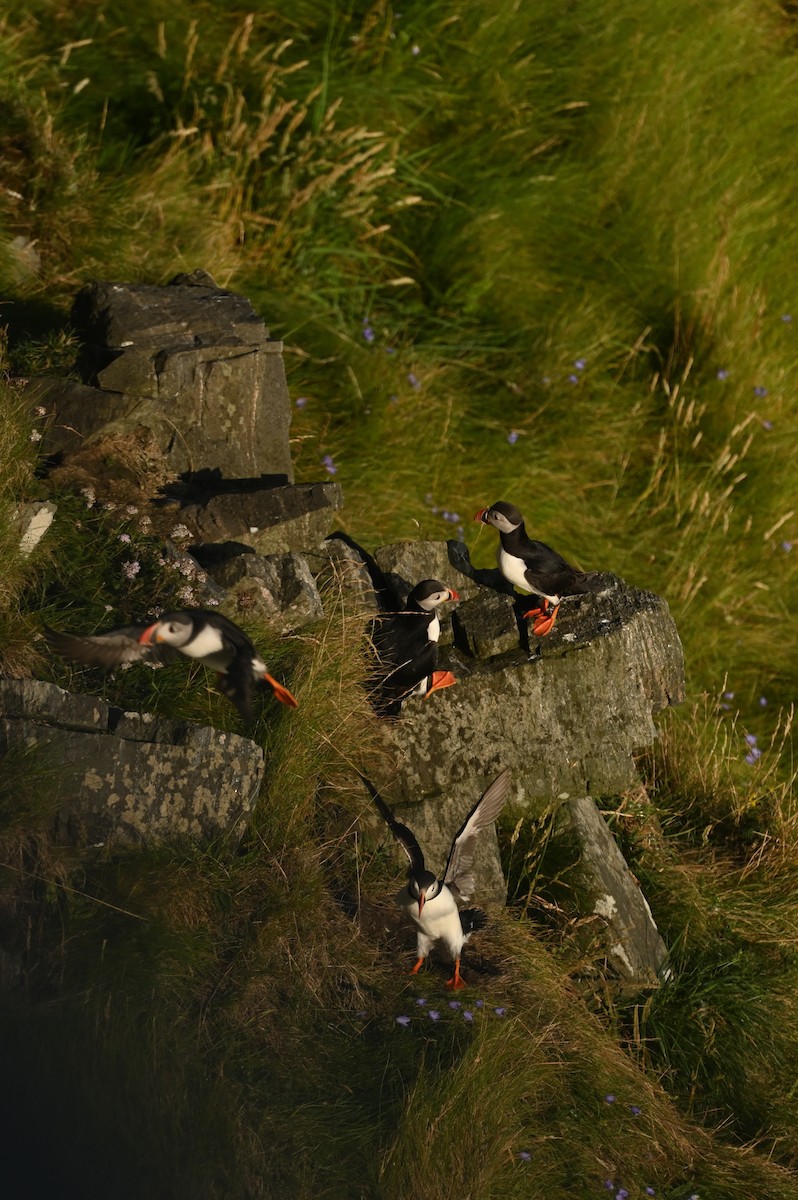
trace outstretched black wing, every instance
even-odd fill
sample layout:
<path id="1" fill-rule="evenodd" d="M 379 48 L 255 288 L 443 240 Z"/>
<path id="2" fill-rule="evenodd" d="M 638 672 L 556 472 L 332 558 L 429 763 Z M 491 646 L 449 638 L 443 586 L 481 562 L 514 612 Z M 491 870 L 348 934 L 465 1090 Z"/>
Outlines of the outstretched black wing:
<path id="1" fill-rule="evenodd" d="M 370 793 L 380 813 L 407 855 L 414 875 L 424 872 L 425 868 L 424 856 L 413 834 L 408 827 L 397 821 L 377 790 L 367 777 L 358 772 L 362 781 Z"/>
<path id="2" fill-rule="evenodd" d="M 109 669 L 137 662 L 171 662 L 179 657 L 179 652 L 171 647 L 157 644 L 143 645 L 137 640 L 148 626 L 143 624 L 130 626 L 97 635 L 75 635 L 59 632 L 45 626 L 44 634 L 50 648 L 67 661 L 84 666 L 93 666 Z"/>

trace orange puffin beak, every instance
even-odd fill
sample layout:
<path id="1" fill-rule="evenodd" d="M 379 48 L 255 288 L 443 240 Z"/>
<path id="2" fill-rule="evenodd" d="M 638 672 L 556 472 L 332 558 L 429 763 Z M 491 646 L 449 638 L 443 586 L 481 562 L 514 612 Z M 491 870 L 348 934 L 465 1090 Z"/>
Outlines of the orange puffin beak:
<path id="1" fill-rule="evenodd" d="M 276 699 L 280 702 L 291 707 L 298 707 L 298 702 L 291 692 L 270 675 L 268 672 L 263 672 L 262 679 L 271 687 Z"/>
<path id="2" fill-rule="evenodd" d="M 424 696 L 425 700 L 435 691 L 454 685 L 457 681 L 453 674 L 448 671 L 436 671 L 432 673 L 430 686 Z"/>
<path id="3" fill-rule="evenodd" d="M 448 589 L 449 593 L 446 601 L 459 601 L 460 597 L 458 593 L 453 589 Z"/>
<path id="4" fill-rule="evenodd" d="M 488 508 L 483 508 L 476 513 L 473 520 L 480 522 L 484 524 L 487 523 L 486 516 L 488 512 Z"/>
<path id="5" fill-rule="evenodd" d="M 153 644 L 154 636 L 153 638 L 154 632 L 158 624 L 157 621 L 143 631 L 137 640 L 141 644 L 149 646 Z"/>
<path id="6" fill-rule="evenodd" d="M 420 917 L 425 901 L 425 892 L 421 891 L 419 895 L 418 902 L 419 915 Z"/>

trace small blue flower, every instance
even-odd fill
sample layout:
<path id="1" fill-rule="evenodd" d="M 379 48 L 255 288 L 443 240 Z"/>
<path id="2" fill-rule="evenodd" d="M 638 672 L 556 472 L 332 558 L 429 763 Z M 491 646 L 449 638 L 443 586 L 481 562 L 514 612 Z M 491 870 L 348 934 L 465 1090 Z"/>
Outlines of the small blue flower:
<path id="1" fill-rule="evenodd" d="M 723 694 L 725 700 L 733 700 L 735 697 L 735 692 L 728 691 Z"/>
<path id="2" fill-rule="evenodd" d="M 407 379 L 411 386 L 416 390 L 421 390 L 421 383 L 417 376 L 412 372 L 408 372 Z"/>
<path id="3" fill-rule="evenodd" d="M 457 1000 L 450 1000 L 449 1003 L 449 1007 L 455 1010 L 461 1008 L 461 1002 Z"/>
<path id="4" fill-rule="evenodd" d="M 761 422 L 762 427 L 767 431 L 771 431 L 773 429 L 773 425 L 772 421 L 766 419 Z"/>
<path id="5" fill-rule="evenodd" d="M 760 385 L 753 387 L 754 395 L 759 398 L 764 398 L 768 393 L 768 389 Z"/>
<path id="6" fill-rule="evenodd" d="M 304 409 L 307 405 L 308 401 L 308 397 L 301 396 L 296 399 L 295 403 L 295 407 L 299 409 Z"/>
<path id="7" fill-rule="evenodd" d="M 475 1003 L 476 1008 L 481 1008 L 484 1006 L 484 1002 L 482 999 L 478 999 Z"/>
<path id="8" fill-rule="evenodd" d="M 722 368 L 717 370 L 716 375 L 718 380 L 724 381 L 729 378 L 730 372 L 728 369 Z"/>
<path id="9" fill-rule="evenodd" d="M 473 1012 L 468 1010 L 464 1010 L 462 1015 L 465 1021 L 469 1022 L 473 1022 Z"/>
<path id="10" fill-rule="evenodd" d="M 612 1180 L 606 1179 L 603 1184 L 604 1189 L 610 1191 L 614 1191 L 615 1185 Z"/>
<path id="11" fill-rule="evenodd" d="M 745 740 L 748 745 L 752 747 L 757 745 L 757 739 L 756 735 L 750 734 L 745 734 Z"/>
<path id="12" fill-rule="evenodd" d="M 365 325 L 363 329 L 363 337 L 366 342 L 371 343 L 375 340 L 375 333 L 373 329 L 369 326 Z"/>
<path id="13" fill-rule="evenodd" d="M 586 361 L 584 358 L 580 358 L 574 361 L 575 370 L 581 371 L 585 369 L 586 365 Z"/>
<path id="14" fill-rule="evenodd" d="M 494 1012 L 497 1016 L 502 1017 L 506 1016 L 506 1011 L 505 1007 L 500 1006 L 494 1008 Z"/>
<path id="15" fill-rule="evenodd" d="M 781 316 L 781 322 L 788 323 L 792 322 L 792 314 L 786 313 Z"/>
<path id="16" fill-rule="evenodd" d="M 418 997 L 415 1003 L 419 1006 L 425 1006 L 427 1003 L 427 999 L 422 997 Z"/>
<path id="17" fill-rule="evenodd" d="M 648 1185 L 645 1189 L 645 1194 L 651 1196 L 655 1196 L 656 1194 L 655 1189 Z"/>
<path id="18" fill-rule="evenodd" d="M 636 1117 L 636 1116 L 640 1115 L 641 1111 L 642 1111 L 640 1107 L 635 1105 L 630 1105 L 629 1107 L 632 1115 Z"/>
<path id="19" fill-rule="evenodd" d="M 518 1158 L 522 1161 L 526 1162 L 531 1161 L 532 1156 L 530 1151 L 522 1151 L 518 1153 Z"/>
<path id="20" fill-rule="evenodd" d="M 619 1188 L 615 1196 L 615 1200 L 627 1200 L 629 1193 L 627 1189 L 623 1188 Z"/>
<path id="21" fill-rule="evenodd" d="M 393 355 L 397 353 L 397 348 L 388 346 L 384 348 L 384 352 L 389 355 Z"/>
<path id="22" fill-rule="evenodd" d="M 513 445 L 517 442 L 519 435 L 515 430 L 511 430 L 507 435 L 506 439 L 509 444 Z"/>
<path id="23" fill-rule="evenodd" d="M 334 463 L 332 456 L 328 454 L 323 457 L 322 463 L 329 474 L 333 475 L 337 473 L 337 467 Z"/>
<path id="24" fill-rule="evenodd" d="M 616 1096 L 613 1094 L 608 1094 L 603 1097 L 606 1104 L 613 1104 L 616 1100 Z"/>
<path id="25" fill-rule="evenodd" d="M 411 48 L 411 54 L 414 56 L 418 56 L 420 53 L 420 45 L 414 44 Z"/>
<path id="26" fill-rule="evenodd" d="M 793 542 L 785 540 L 781 542 L 781 546 L 782 550 L 786 553 L 790 553 L 793 547 Z"/>
<path id="27" fill-rule="evenodd" d="M 758 705 L 763 708 L 767 706 L 768 702 L 767 697 L 763 695 L 761 695 L 758 700 Z"/>
<path id="28" fill-rule="evenodd" d="M 400 1015 L 396 1017 L 396 1023 L 403 1027 L 406 1027 L 410 1024 L 411 1020 L 410 1016 L 404 1015 Z"/>
<path id="29" fill-rule="evenodd" d="M 430 1009 L 428 1013 L 429 1018 L 434 1022 L 437 1022 L 440 1018 L 440 1013 L 438 1010 L 434 1010 Z"/>
<path id="30" fill-rule="evenodd" d="M 573 384 L 577 384 L 579 381 L 579 375 L 571 373 L 567 377 L 567 381 Z"/>
<path id="31" fill-rule="evenodd" d="M 755 764 L 762 755 L 762 751 L 755 747 L 745 756 L 745 762 L 750 765 Z"/>
<path id="32" fill-rule="evenodd" d="M 719 702 L 719 708 L 723 711 L 731 711 L 731 705 L 724 702 Z"/>

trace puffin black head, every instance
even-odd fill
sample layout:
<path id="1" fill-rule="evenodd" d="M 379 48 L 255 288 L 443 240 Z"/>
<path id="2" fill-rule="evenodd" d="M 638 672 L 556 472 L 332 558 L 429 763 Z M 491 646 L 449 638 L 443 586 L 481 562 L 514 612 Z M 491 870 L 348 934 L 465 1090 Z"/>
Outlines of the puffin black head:
<path id="1" fill-rule="evenodd" d="M 406 607 L 417 607 L 429 612 L 443 602 L 460 600 L 458 593 L 437 579 L 425 579 L 417 584 L 409 594 Z"/>
<path id="2" fill-rule="evenodd" d="M 523 517 L 518 508 L 508 502 L 498 501 L 489 508 L 482 509 L 476 514 L 474 519 L 484 524 L 491 524 L 501 532 L 508 533 L 524 525 Z"/>
<path id="3" fill-rule="evenodd" d="M 440 880 L 431 872 L 425 869 L 420 871 L 411 869 L 409 873 L 408 890 L 411 897 L 417 901 L 420 916 L 425 903 L 439 894 L 442 885 Z"/>

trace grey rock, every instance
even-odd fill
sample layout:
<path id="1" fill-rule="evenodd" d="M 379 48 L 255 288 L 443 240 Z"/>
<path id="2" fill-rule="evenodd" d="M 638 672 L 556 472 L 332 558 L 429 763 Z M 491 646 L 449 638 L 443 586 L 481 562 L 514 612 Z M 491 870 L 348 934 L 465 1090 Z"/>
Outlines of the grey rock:
<path id="1" fill-rule="evenodd" d="M 636 782 L 633 753 L 657 739 L 652 713 L 684 699 L 683 653 L 666 601 L 650 593 L 631 588 L 610 576 L 613 584 L 600 591 L 563 604 L 553 632 L 541 641 L 534 662 L 524 651 L 478 662 L 452 655 L 450 665 L 459 683 L 423 701 L 409 701 L 394 728 L 402 746 L 413 746 L 413 788 L 420 792 L 441 790 L 449 783 L 473 777 L 473 772 L 513 765 L 516 800 L 530 806 L 562 794 L 618 793 Z"/>
<path id="2" fill-rule="evenodd" d="M 235 620 L 243 615 L 265 615 L 280 632 L 291 632 L 323 617 L 322 601 L 306 560 L 299 554 L 270 555 L 242 554 L 231 559 L 215 570 L 215 578 L 227 591 L 227 597 L 221 609 Z"/>
<path id="3" fill-rule="evenodd" d="M 379 608 L 366 558 L 358 547 L 338 535 L 333 534 L 325 539 L 317 550 L 307 552 L 306 557 L 310 569 L 322 594 L 330 590 L 345 597 L 350 597 L 356 610 L 365 613 L 376 613 Z"/>
<path id="4" fill-rule="evenodd" d="M 126 398 L 120 393 L 106 393 L 77 381 L 46 376 L 36 376 L 26 382 L 24 396 L 31 406 L 44 407 L 46 412 L 41 449 L 43 454 L 73 453 L 101 434 L 112 421 L 133 413 L 138 402 L 134 399 Z"/>
<path id="5" fill-rule="evenodd" d="M 427 578 L 438 579 L 458 592 L 462 601 L 477 595 L 477 583 L 467 574 L 463 573 L 455 563 L 462 565 L 467 561 L 467 551 L 462 543 L 447 541 L 409 541 L 394 543 L 379 547 L 374 552 L 374 559 L 404 605 L 410 591 L 420 581 Z M 465 551 L 465 558 L 457 548 L 462 546 Z"/>
<path id="6" fill-rule="evenodd" d="M 70 425 L 83 440 L 107 433 L 125 433 L 141 425 L 151 430 L 175 475 L 205 466 L 220 467 L 225 475 L 243 476 L 267 473 L 293 479 L 288 438 L 291 411 L 282 359 L 282 344 L 269 338 L 269 332 L 246 298 L 216 287 L 181 276 L 169 287 L 98 282 L 83 288 L 73 304 L 72 320 L 83 341 L 79 362 L 85 384 L 93 385 L 82 393 L 82 407 L 77 407 L 75 390 L 58 405 L 56 426 Z"/>
<path id="7" fill-rule="evenodd" d="M 164 544 L 163 557 L 167 567 L 178 574 L 184 582 L 181 591 L 180 600 L 186 607 L 215 607 L 221 605 L 226 598 L 226 592 L 208 574 L 194 556 L 168 538 Z"/>
<path id="8" fill-rule="evenodd" d="M 565 802 L 558 813 L 559 820 L 575 835 L 580 848 L 580 860 L 577 868 L 582 886 L 587 891 L 593 912 L 605 924 L 607 960 L 621 981 L 636 988 L 656 985 L 669 974 L 667 966 L 668 951 L 656 925 L 649 906 L 615 840 L 591 797 L 574 797 Z"/>
<path id="9" fill-rule="evenodd" d="M 54 502 L 32 502 L 19 505 L 14 514 L 20 537 L 20 553 L 24 556 L 29 556 L 39 543 L 53 522 L 58 507 Z"/>
<path id="10" fill-rule="evenodd" d="M 458 649 L 475 658 L 489 658 L 520 649 L 519 631 L 514 600 L 509 596 L 486 590 L 481 588 L 479 594 L 459 605 L 452 617 L 454 642 Z"/>
<path id="11" fill-rule="evenodd" d="M 58 726 L 67 730 L 96 732 L 108 730 L 110 707 L 100 698 L 70 693 L 54 685 L 34 679 L 20 680 L 0 677 L 0 714 L 14 720 L 26 717 L 43 725 Z"/>
<path id="12" fill-rule="evenodd" d="M 259 554 L 278 554 L 317 548 L 329 531 L 335 514 L 343 505 L 343 495 L 339 484 L 332 482 L 315 483 L 269 487 L 248 491 L 223 493 L 212 497 L 204 504 L 187 504 L 180 510 L 180 518 L 195 529 L 199 542 L 239 542 L 254 548 Z"/>
<path id="13" fill-rule="evenodd" d="M 35 750 L 37 761 L 55 782 L 57 815 L 53 831 L 59 839 L 80 846 L 137 844 L 147 840 L 166 840 L 185 837 L 204 839 L 227 833 L 240 836 L 257 798 L 264 766 L 262 749 L 247 738 L 186 722 L 173 722 L 138 713 L 123 714 L 99 699 L 72 694 L 40 681 L 1 679 L 0 684 L 0 749 L 17 746 Z"/>
<path id="14" fill-rule="evenodd" d="M 596 794 L 616 794 L 637 783 L 634 754 L 657 739 L 653 713 L 684 698 L 683 651 L 666 602 L 651 593 L 632 588 L 612 576 L 595 577 L 596 592 L 562 604 L 555 628 L 540 644 L 534 659 L 521 650 L 485 660 L 468 659 L 450 650 L 447 664 L 459 682 L 427 699 L 412 699 L 404 704 L 401 719 L 385 722 L 383 736 L 400 764 L 394 792 L 405 802 L 428 807 L 432 826 L 443 796 L 478 793 L 479 787 L 509 765 L 513 771 L 513 785 L 508 808 L 540 814 L 554 800 Z M 428 819 L 414 814 L 413 821 Z"/>

